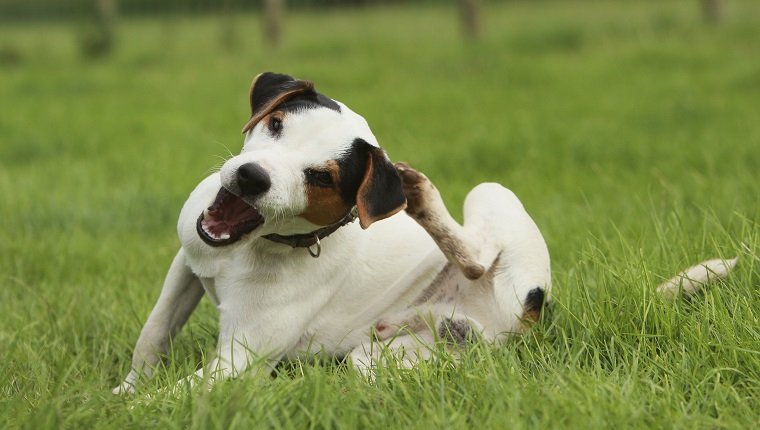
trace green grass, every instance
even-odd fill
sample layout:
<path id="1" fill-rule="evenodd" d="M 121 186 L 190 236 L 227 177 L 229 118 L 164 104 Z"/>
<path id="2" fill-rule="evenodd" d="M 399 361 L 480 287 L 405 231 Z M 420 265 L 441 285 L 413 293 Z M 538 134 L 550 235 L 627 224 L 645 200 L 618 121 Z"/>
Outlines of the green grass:
<path id="1" fill-rule="evenodd" d="M 751 428 L 760 422 L 760 84 L 760 3 L 750 0 L 728 2 L 724 24 L 714 27 L 702 24 L 696 0 L 663 2 L 513 2 L 488 5 L 484 38 L 472 46 L 460 41 L 454 7 L 385 8 L 288 14 L 285 42 L 279 51 L 263 50 L 258 16 L 244 14 L 236 19 L 237 47 L 221 49 L 222 17 L 122 20 L 117 51 L 108 60 L 83 61 L 77 52 L 78 27 L 72 24 L 4 25 L 0 30 L 1 61 L 0 66 L 0 427 L 229 428 L 285 427 L 298 428 Z M 132 346 L 158 294 L 162 278 L 177 247 L 174 223 L 187 193 L 229 152 L 240 148 L 240 128 L 248 117 L 247 87 L 253 75 L 264 70 L 283 71 L 315 81 L 319 89 L 363 113 L 394 160 L 407 160 L 433 178 L 457 217 L 466 192 L 480 181 L 499 181 L 518 193 L 545 235 L 552 255 L 555 291 L 554 311 L 527 335 L 499 347 L 477 346 L 453 369 L 445 361 L 410 372 L 383 370 L 372 385 L 341 366 L 299 363 L 284 368 L 277 377 L 241 378 L 213 389 L 170 396 L 158 393 L 148 405 L 109 393 L 128 369 Z M 145 389 L 150 392 L 193 371 L 213 348 L 217 323 L 214 309 L 205 299 L 175 343 L 170 362 Z M 742 256 L 732 276 L 689 303 L 666 305 L 652 293 L 657 284 L 684 266 L 712 257 Z"/>

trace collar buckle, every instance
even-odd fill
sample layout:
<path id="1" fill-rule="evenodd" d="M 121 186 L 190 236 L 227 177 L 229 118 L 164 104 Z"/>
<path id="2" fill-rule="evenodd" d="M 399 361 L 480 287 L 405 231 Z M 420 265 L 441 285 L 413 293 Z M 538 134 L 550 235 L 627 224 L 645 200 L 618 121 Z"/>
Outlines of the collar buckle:
<path id="1" fill-rule="evenodd" d="M 316 241 L 315 244 L 306 247 L 306 248 L 310 255 L 314 258 L 319 258 L 319 257 L 321 253 L 321 245 L 319 236 L 317 234 L 313 234 Z M 312 251 L 312 246 L 313 246 L 316 245 L 316 251 Z"/>
<path id="2" fill-rule="evenodd" d="M 328 236 L 340 228 L 354 221 L 357 217 L 357 209 L 355 205 L 341 220 L 333 224 L 308 233 L 285 236 L 274 234 L 269 234 L 261 237 L 274 242 L 290 246 L 293 248 L 306 248 L 310 255 L 314 258 L 318 258 L 321 254 L 321 246 L 320 239 Z"/>

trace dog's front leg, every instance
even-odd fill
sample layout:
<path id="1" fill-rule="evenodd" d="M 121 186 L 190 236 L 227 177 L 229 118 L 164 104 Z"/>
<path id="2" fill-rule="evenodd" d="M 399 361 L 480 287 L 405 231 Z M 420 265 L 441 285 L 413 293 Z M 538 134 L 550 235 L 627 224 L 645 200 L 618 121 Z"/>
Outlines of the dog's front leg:
<path id="1" fill-rule="evenodd" d="M 210 389 L 219 381 L 238 377 L 245 372 L 248 376 L 261 372 L 271 373 L 282 357 L 282 353 L 257 353 L 242 340 L 232 339 L 227 341 L 220 340 L 220 344 L 217 350 L 217 356 L 213 359 L 208 364 L 191 375 L 178 381 L 176 388 L 180 389 L 191 388 L 199 384 L 203 384 Z"/>
<path id="2" fill-rule="evenodd" d="M 246 294 L 244 289 L 242 294 L 235 294 L 236 300 L 227 302 L 222 298 L 220 320 L 220 333 L 215 357 L 209 364 L 188 377 L 177 382 L 179 387 L 191 387 L 197 384 L 203 383 L 210 388 L 218 381 L 237 377 L 244 373 L 249 376 L 260 372 L 271 373 L 275 366 L 299 341 L 304 336 L 306 323 L 313 313 L 302 304 L 314 301 L 307 298 L 289 300 L 291 306 L 274 306 L 270 304 L 258 306 L 240 298 Z M 250 286 L 243 287 L 249 290 Z"/>
<path id="3" fill-rule="evenodd" d="M 204 290 L 199 280 L 185 263 L 184 251 L 180 249 L 173 261 L 165 279 L 160 295 L 141 332 L 134 350 L 131 369 L 121 384 L 113 389 L 114 394 L 130 393 L 135 391 L 136 385 L 141 376 L 152 377 L 153 368 L 167 352 L 170 340 L 182 327 L 203 296 Z"/>

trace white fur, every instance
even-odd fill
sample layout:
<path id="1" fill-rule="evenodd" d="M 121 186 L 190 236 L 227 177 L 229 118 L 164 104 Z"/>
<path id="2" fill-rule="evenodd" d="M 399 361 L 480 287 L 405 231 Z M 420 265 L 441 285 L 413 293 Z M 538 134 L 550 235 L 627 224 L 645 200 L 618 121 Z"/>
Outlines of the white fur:
<path id="1" fill-rule="evenodd" d="M 142 331 L 134 351 L 132 369 L 114 393 L 132 392 L 142 376 L 150 376 L 161 355 L 166 354 L 170 338 L 180 329 L 205 291 L 219 312 L 220 331 L 215 361 L 196 376 L 214 378 L 234 376 L 262 358 L 270 366 L 282 359 L 322 352 L 341 355 L 349 353 L 358 369 L 368 369 L 375 365 L 370 334 L 377 321 L 410 310 L 414 302 L 448 264 L 445 257 L 424 229 L 403 212 L 362 230 L 357 222 L 347 225 L 322 240 L 322 256 L 314 259 L 302 248 L 295 249 L 260 238 L 272 232 L 283 235 L 309 232 L 319 228 L 296 215 L 304 209 L 306 202 L 302 170 L 339 157 L 357 136 L 374 145 L 378 144 L 364 119 L 341 104 L 341 113 L 323 107 L 286 115 L 282 137 L 272 139 L 260 124 L 247 134 L 241 154 L 228 160 L 219 172 L 204 179 L 190 195 L 182 209 L 177 226 L 181 247 L 169 270 L 159 298 Z M 435 313 L 433 319 L 457 315 L 471 320 L 474 328 L 491 339 L 521 330 L 522 304 L 528 291 L 537 287 L 550 290 L 549 254 L 539 231 L 514 194 L 498 184 L 481 184 L 469 194 L 464 205 L 465 221 L 462 231 L 469 243 L 478 244 L 479 259 L 490 271 L 479 280 L 469 281 L 459 272 L 437 280 L 445 294 L 451 293 L 452 302 L 425 308 Z M 196 233 L 196 219 L 212 202 L 221 185 L 233 190 L 236 168 L 247 162 L 257 162 L 271 174 L 272 188 L 253 204 L 266 218 L 265 223 L 232 245 L 211 248 Z M 417 345 L 413 357 L 426 358 L 426 346 L 403 335 L 384 342 L 384 346 Z M 428 342 L 433 340 L 430 332 L 422 332 L 417 335 Z M 404 361 L 413 366 L 416 358 Z"/>

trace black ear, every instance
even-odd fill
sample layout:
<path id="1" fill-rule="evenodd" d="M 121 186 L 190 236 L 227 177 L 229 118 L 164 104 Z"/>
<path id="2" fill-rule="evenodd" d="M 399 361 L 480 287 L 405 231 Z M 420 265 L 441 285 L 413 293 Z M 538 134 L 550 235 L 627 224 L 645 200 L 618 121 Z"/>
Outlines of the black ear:
<path id="1" fill-rule="evenodd" d="M 367 155 L 366 166 L 363 179 L 358 189 L 356 197 L 356 204 L 361 228 L 366 229 L 373 223 L 392 216 L 406 207 L 406 199 L 402 187 L 401 181 L 396 170 L 382 149 L 363 142 L 367 147 Z"/>
<path id="2" fill-rule="evenodd" d="M 252 82 L 249 94 L 249 99 L 251 110 L 251 118 L 246 124 L 243 129 L 243 133 L 245 133 L 254 127 L 262 118 L 270 113 L 279 105 L 295 95 L 307 93 L 316 94 L 312 83 L 308 81 L 296 79 L 288 75 L 269 72 L 265 72 L 256 76 Z"/>
<path id="3" fill-rule="evenodd" d="M 277 95 L 285 91 L 299 81 L 289 75 L 270 72 L 265 72 L 255 76 L 252 82 L 249 93 L 249 98 L 251 110 L 251 115 L 254 116 L 264 108 L 270 101 L 275 99 Z"/>

